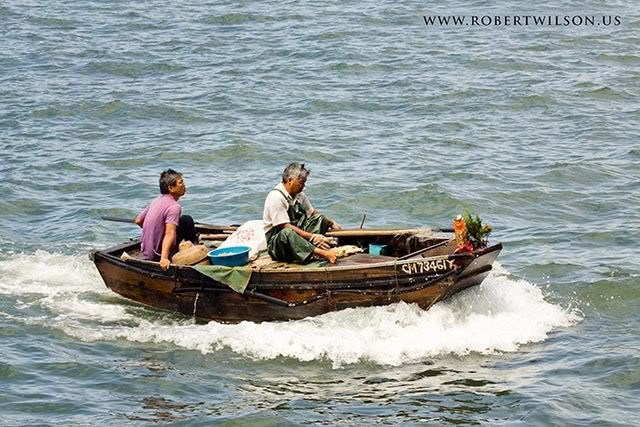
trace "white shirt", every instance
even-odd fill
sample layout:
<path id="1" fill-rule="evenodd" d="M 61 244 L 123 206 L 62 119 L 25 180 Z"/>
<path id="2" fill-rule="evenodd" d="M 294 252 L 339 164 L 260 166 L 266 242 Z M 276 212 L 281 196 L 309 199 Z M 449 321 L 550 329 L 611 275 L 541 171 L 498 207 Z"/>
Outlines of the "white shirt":
<path id="1" fill-rule="evenodd" d="M 274 227 L 283 224 L 290 223 L 288 212 L 288 208 L 298 201 L 305 210 L 308 217 L 314 210 L 309 200 L 303 192 L 300 193 L 294 198 L 289 194 L 281 182 L 267 195 L 265 202 L 263 211 L 264 231 L 266 233 Z"/>

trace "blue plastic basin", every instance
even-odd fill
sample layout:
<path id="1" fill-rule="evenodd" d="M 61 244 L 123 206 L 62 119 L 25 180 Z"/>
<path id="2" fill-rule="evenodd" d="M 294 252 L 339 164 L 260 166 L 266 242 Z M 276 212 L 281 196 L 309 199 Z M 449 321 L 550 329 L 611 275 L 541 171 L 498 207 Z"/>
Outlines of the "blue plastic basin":
<path id="1" fill-rule="evenodd" d="M 248 246 L 230 246 L 228 247 L 218 248 L 208 252 L 208 256 L 212 265 L 239 266 L 246 264 L 249 260 L 249 253 L 251 248 Z"/>
<path id="2" fill-rule="evenodd" d="M 377 256 L 384 255 L 386 254 L 386 251 L 387 245 L 381 244 L 369 244 L 369 254 Z"/>

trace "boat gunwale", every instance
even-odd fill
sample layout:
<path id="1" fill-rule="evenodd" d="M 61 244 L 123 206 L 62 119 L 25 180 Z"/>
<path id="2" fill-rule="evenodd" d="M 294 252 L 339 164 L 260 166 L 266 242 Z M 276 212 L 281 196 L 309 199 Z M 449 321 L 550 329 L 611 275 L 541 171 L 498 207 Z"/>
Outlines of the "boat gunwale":
<path id="1" fill-rule="evenodd" d="M 250 290 L 311 291 L 329 290 L 333 291 L 349 289 L 354 290 L 378 290 L 386 288 L 387 292 L 400 285 L 412 284 L 423 280 L 440 279 L 451 274 L 460 275 L 461 269 L 457 267 L 440 273 L 425 273 L 414 275 L 407 275 L 399 277 L 395 274 L 373 278 L 369 277 L 331 280 L 317 281 L 303 281 L 299 280 L 288 282 L 269 283 L 259 282 L 249 282 L 245 294 Z M 172 272 L 164 272 L 148 270 L 138 265 L 126 262 L 114 256 L 101 253 L 100 255 L 105 261 L 117 267 L 154 279 L 172 280 L 177 283 L 191 283 L 185 288 L 197 288 L 203 291 L 234 291 L 227 286 L 205 275 L 199 275 L 197 279 L 189 278 L 185 281 L 176 274 L 180 271 L 192 272 L 196 270 L 189 266 L 179 266 Z M 140 263 L 158 267 L 158 262 L 144 261 Z M 174 291 L 182 289 L 181 285 L 175 287 Z"/>
<path id="2" fill-rule="evenodd" d="M 494 251 L 502 249 L 502 243 L 497 243 L 490 246 L 467 253 L 440 255 L 429 257 L 418 257 L 399 260 L 397 257 L 392 260 L 382 262 L 339 266 L 327 266 L 315 268 L 300 267 L 276 268 L 263 268 L 252 269 L 254 272 L 262 274 L 298 274 L 302 272 L 312 275 L 331 272 L 341 273 L 347 271 L 352 271 L 356 272 L 362 270 L 381 269 L 412 264 L 418 261 L 423 262 L 431 260 L 448 259 L 452 259 L 477 258 Z M 132 240 L 132 241 L 101 250 L 92 251 L 95 253 L 100 253 L 104 256 L 124 263 L 125 265 L 132 266 L 132 264 L 127 262 L 112 254 L 128 247 L 140 245 L 141 239 Z M 135 263 L 146 264 L 152 266 L 159 266 L 159 262 L 133 258 Z M 195 270 L 194 266 L 174 264 L 172 263 L 169 268 Z M 426 277 L 432 274 L 425 274 Z"/>

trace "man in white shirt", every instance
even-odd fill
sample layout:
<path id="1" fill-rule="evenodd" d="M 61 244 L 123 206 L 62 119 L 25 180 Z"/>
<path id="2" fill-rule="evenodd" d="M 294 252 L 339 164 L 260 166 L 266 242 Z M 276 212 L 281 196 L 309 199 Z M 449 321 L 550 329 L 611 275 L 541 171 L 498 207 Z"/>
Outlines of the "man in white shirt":
<path id="1" fill-rule="evenodd" d="M 310 171 L 304 165 L 294 161 L 286 167 L 282 175 L 282 180 L 266 197 L 263 213 L 268 250 L 272 259 L 280 261 L 306 263 L 312 255 L 326 259 L 331 263 L 335 263 L 336 255 L 328 250 L 332 239 L 323 235 L 329 229 L 341 229 L 340 225 L 315 210 L 306 196 L 302 191 Z"/>

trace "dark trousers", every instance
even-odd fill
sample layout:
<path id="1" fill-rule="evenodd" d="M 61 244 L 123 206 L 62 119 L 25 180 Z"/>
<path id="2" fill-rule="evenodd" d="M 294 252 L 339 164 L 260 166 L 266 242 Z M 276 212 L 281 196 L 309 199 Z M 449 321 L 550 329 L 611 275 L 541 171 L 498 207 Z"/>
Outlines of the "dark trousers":
<path id="1" fill-rule="evenodd" d="M 193 218 L 188 215 L 183 215 L 179 217 L 179 222 L 177 227 L 176 246 L 184 240 L 188 240 L 195 244 L 199 243 Z"/>

